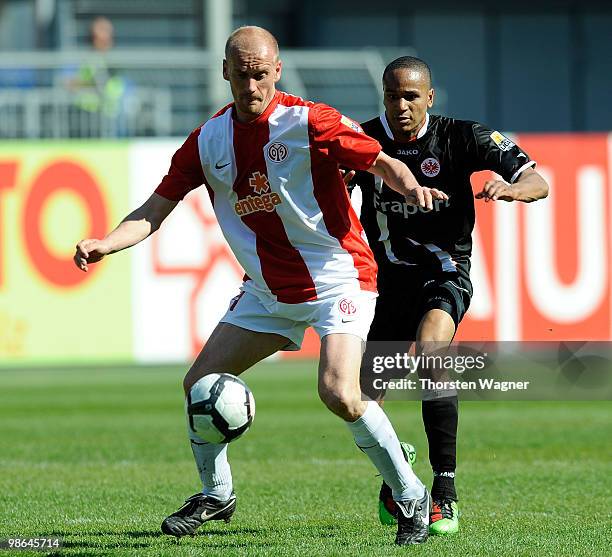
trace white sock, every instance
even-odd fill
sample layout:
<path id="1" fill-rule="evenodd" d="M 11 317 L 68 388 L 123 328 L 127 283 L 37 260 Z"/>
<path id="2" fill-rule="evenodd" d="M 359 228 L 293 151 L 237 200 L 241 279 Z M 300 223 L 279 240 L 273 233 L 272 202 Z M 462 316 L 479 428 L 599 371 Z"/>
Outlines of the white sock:
<path id="1" fill-rule="evenodd" d="M 383 410 L 376 402 L 368 401 L 364 414 L 354 422 L 346 422 L 354 437 L 356 445 L 366 453 L 391 489 L 395 501 L 403 501 L 422 497 L 424 493 L 424 486 L 405 459 L 397 436 L 391 424 Z"/>
<path id="2" fill-rule="evenodd" d="M 233 487 L 231 471 L 229 463 L 227 459 L 227 444 L 215 444 L 206 442 L 201 439 L 193 432 L 189 430 L 190 443 L 197 467 L 203 486 L 202 492 L 207 495 L 222 501 L 228 500 L 232 492 Z"/>

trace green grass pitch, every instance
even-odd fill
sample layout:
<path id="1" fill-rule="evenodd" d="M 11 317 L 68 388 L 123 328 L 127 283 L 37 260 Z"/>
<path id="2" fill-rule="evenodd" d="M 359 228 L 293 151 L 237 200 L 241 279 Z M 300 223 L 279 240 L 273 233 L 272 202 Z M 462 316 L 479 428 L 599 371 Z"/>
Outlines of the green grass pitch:
<path id="1" fill-rule="evenodd" d="M 185 555 L 337 555 L 520 556 L 609 555 L 612 547 L 610 500 L 611 424 L 609 403 L 462 403 L 460 418 L 458 485 L 462 515 L 460 534 L 447 538 L 432 538 L 423 546 L 394 548 L 395 528 L 377 524 L 376 499 L 380 481 L 365 455 L 357 450 L 346 427 L 322 406 L 317 397 L 315 363 L 262 363 L 244 376 L 256 397 L 257 413 L 252 430 L 229 448 L 239 505 L 231 523 L 210 523 L 195 537 L 176 540 L 159 533 L 160 521 L 200 487 L 185 432 L 181 389 L 182 367 L 0 371 L 0 538 L 63 536 L 65 545 L 58 555 L 180 556 Z M 431 478 L 419 404 L 396 401 L 385 406 L 402 439 L 415 443 L 419 456 L 415 472 L 430 484 Z"/>

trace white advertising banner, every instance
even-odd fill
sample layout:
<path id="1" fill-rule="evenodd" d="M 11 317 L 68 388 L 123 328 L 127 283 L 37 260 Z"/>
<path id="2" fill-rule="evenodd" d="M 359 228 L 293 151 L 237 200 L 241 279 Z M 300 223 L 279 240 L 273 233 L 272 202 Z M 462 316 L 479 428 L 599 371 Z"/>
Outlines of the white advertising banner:
<path id="1" fill-rule="evenodd" d="M 232 297 L 236 295 L 244 273 L 230 251 L 216 222 L 207 191 L 202 186 L 189 194 L 170 215 L 158 232 L 146 241 L 132 249 L 132 293 L 134 350 L 135 358 L 141 362 L 168 362 L 189 360 L 198 352 L 226 310 Z M 181 142 L 176 140 L 158 141 L 134 141 L 129 149 L 131 206 L 135 208 L 147 199 L 167 172 L 171 157 Z"/>

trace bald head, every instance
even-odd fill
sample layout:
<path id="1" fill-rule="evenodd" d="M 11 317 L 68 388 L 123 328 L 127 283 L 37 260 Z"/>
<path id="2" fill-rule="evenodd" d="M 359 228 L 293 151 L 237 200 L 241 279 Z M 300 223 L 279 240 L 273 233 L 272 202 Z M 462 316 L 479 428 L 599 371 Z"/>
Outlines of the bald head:
<path id="1" fill-rule="evenodd" d="M 249 26 L 237 29 L 228 38 L 225 49 L 225 58 L 223 62 L 223 77 L 229 82 L 235 103 L 235 114 L 239 120 L 246 122 L 250 121 L 260 116 L 275 96 L 275 84 L 280 80 L 282 64 L 279 58 L 278 42 L 270 32 L 260 27 Z"/>
<path id="2" fill-rule="evenodd" d="M 236 29 L 228 38 L 225 47 L 225 56 L 227 60 L 237 53 L 256 52 L 273 56 L 276 62 L 279 57 L 279 47 L 276 39 L 270 32 L 263 28 L 255 26 L 246 26 Z"/>

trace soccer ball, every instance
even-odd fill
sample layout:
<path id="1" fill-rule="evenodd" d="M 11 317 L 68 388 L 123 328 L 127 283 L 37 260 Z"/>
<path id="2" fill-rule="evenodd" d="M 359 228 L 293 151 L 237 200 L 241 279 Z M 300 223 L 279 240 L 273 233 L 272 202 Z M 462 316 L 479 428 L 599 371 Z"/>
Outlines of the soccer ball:
<path id="1" fill-rule="evenodd" d="M 246 432 L 252 424 L 255 412 L 255 402 L 251 391 L 241 379 L 226 373 L 219 374 L 215 373 L 204 376 L 198 380 L 191 388 L 187 398 L 187 413 L 190 429 L 202 440 L 213 443 L 227 443 L 236 439 Z"/>

